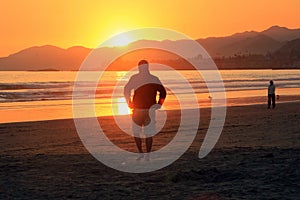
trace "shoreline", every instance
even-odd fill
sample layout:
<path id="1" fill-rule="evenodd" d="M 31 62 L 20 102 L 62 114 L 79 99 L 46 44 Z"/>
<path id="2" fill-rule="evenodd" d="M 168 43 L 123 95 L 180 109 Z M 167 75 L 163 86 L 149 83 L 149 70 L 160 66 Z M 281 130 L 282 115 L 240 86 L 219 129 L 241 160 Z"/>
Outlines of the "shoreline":
<path id="1" fill-rule="evenodd" d="M 44 119 L 24 119 L 29 117 L 28 112 L 32 114 L 38 114 L 42 113 L 46 110 L 44 106 L 40 108 L 31 108 L 31 110 L 24 109 L 14 110 L 10 112 L 12 110 L 0 110 L 0 115 L 8 117 L 9 118 L 5 120 L 0 118 L 0 125 L 3 124 L 15 123 L 32 122 L 51 121 L 56 120 L 73 119 L 72 108 L 72 104 L 66 108 L 60 108 L 59 113 L 64 115 L 59 118 L 54 118 L 58 116 L 57 112 L 50 113 L 50 117 L 44 117 Z M 244 98 L 227 98 L 227 108 L 232 107 L 241 106 L 262 105 L 266 105 L 267 101 L 266 96 L 251 96 Z M 300 102 L 300 95 L 280 95 L 280 100 L 276 100 L 276 104 Z M 199 103 L 199 110 L 206 109 L 211 109 L 210 101 L 202 99 Z M 110 115 L 99 115 L 96 117 L 110 117 L 113 115 L 109 114 Z M 53 111 L 53 106 L 49 105 L 49 112 Z M 23 116 L 19 120 L 13 121 L 16 116 L 20 117 Z M 165 109 L 168 111 L 175 111 L 178 109 Z M 89 118 L 89 116 L 85 116 L 81 118 Z M 54 105 L 54 109 L 58 106 Z M 70 118 L 66 116 L 71 115 Z M 43 118 L 42 116 L 38 118 Z M 247 94 L 247 91 L 244 92 Z"/>

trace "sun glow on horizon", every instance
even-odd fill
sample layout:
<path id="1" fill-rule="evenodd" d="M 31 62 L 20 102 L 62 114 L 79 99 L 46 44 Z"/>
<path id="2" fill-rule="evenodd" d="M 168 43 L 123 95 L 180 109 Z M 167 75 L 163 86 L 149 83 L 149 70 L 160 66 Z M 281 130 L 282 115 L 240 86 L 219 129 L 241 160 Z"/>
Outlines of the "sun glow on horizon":
<path id="1" fill-rule="evenodd" d="M 107 46 L 118 47 L 122 47 L 126 46 L 135 40 L 133 39 L 135 38 L 133 38 L 129 35 L 125 33 L 120 33 L 122 34 L 118 34 L 117 36 L 112 38 L 112 39 L 107 42 Z"/>

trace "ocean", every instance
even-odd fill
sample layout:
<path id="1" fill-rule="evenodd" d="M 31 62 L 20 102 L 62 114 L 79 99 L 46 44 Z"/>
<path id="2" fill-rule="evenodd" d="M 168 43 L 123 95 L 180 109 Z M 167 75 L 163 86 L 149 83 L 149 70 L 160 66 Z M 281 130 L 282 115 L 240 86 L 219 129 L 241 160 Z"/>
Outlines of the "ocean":
<path id="1" fill-rule="evenodd" d="M 74 82 L 78 72 L 52 72 L 8 71 L 2 71 L 0 74 L 0 123 L 20 121 L 29 121 L 55 119 L 72 118 L 72 102 Z M 300 70 L 221 70 L 220 74 L 222 77 L 228 99 L 241 99 L 233 104 L 238 105 L 250 104 L 249 101 L 242 101 L 246 98 L 257 97 L 264 97 L 270 80 L 274 80 L 277 90 L 277 95 L 300 95 Z M 106 71 L 102 77 L 96 90 L 95 97 L 96 116 L 100 116 L 111 115 L 111 104 L 117 104 L 122 107 L 119 114 L 127 114 L 125 101 L 123 97 L 123 88 L 119 84 L 116 90 L 116 84 L 121 82 L 125 83 L 129 77 L 127 73 L 123 71 Z M 207 88 L 206 83 L 197 71 L 189 70 L 185 70 L 175 73 L 171 71 L 153 71 L 152 73 L 162 79 L 167 88 L 172 86 L 177 88 L 177 93 L 184 94 L 195 93 L 198 99 L 199 107 L 208 107 L 210 98 L 213 98 L 214 94 L 209 94 Z M 85 100 L 93 97 L 89 95 L 93 85 L 88 78 L 78 83 L 80 91 L 76 93 L 76 99 L 82 99 L 82 104 L 75 106 L 82 106 L 82 117 L 90 117 L 84 115 L 84 111 L 86 104 Z M 176 95 L 169 89 L 164 109 L 179 109 Z M 177 77 L 179 72 L 192 86 L 193 90 L 187 89 Z M 86 77 L 96 76 L 94 72 L 80 72 L 86 74 Z M 212 89 L 216 93 L 220 91 L 219 84 L 216 84 L 216 87 Z M 213 83 L 218 81 L 211 77 L 205 81 Z M 266 99 L 261 99 L 250 103 L 263 103 Z M 112 92 L 114 93 L 112 100 Z"/>

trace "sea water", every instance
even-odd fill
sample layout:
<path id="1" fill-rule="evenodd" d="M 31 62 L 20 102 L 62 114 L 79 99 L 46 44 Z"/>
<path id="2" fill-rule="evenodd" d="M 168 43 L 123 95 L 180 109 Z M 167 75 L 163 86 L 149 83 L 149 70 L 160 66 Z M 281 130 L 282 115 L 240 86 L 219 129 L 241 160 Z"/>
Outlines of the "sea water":
<path id="1" fill-rule="evenodd" d="M 128 109 L 125 102 L 123 94 L 123 87 L 131 75 L 124 71 L 108 71 L 104 72 L 95 87 L 95 83 L 89 77 L 94 77 L 99 74 L 92 72 L 79 72 L 85 74 L 86 79 L 76 83 L 80 92 L 76 93 L 76 97 L 73 96 L 73 87 L 76 80 L 77 72 L 46 72 L 14 71 L 2 71 L 0 74 L 0 123 L 7 122 L 44 120 L 55 119 L 72 118 L 72 97 L 82 101 L 80 104 L 74 105 L 81 107 L 82 117 L 91 117 L 85 113 L 86 106 L 95 106 L 95 115 L 99 116 L 112 115 L 112 105 L 119 107 L 119 114 L 128 114 Z M 220 73 L 228 99 L 240 99 L 240 101 L 236 101 L 234 105 L 244 105 L 249 102 L 242 99 L 254 97 L 262 97 L 266 95 L 266 90 L 270 80 L 274 80 L 277 90 L 277 95 L 300 95 L 300 70 L 221 70 L 217 73 Z M 211 98 L 214 98 L 214 94 L 208 92 L 207 83 L 214 83 L 221 82 L 212 76 L 207 81 L 202 77 L 200 71 L 192 70 L 183 70 L 179 71 L 152 71 L 152 73 L 160 78 L 166 87 L 168 95 L 163 109 L 180 109 L 177 96 L 170 88 L 176 88 L 176 93 L 185 94 L 195 93 L 199 103 L 199 107 L 209 107 Z M 192 90 L 188 89 L 178 77 L 178 72 L 191 85 Z M 222 91 L 219 84 L 210 84 L 215 93 Z M 89 105 L 86 100 L 94 98 L 94 105 Z M 255 100 L 253 103 L 264 103 Z"/>

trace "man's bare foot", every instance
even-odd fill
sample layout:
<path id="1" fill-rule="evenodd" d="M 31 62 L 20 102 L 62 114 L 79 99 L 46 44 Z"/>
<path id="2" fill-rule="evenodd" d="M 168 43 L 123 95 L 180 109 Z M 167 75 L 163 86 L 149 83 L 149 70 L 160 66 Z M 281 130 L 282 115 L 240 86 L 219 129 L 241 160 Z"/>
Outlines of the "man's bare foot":
<path id="1" fill-rule="evenodd" d="M 150 153 L 147 153 L 145 156 L 145 160 L 148 161 L 150 161 Z"/>
<path id="2" fill-rule="evenodd" d="M 143 157 L 144 159 L 144 153 L 139 153 L 139 154 L 136 160 L 138 161 L 142 159 Z"/>

